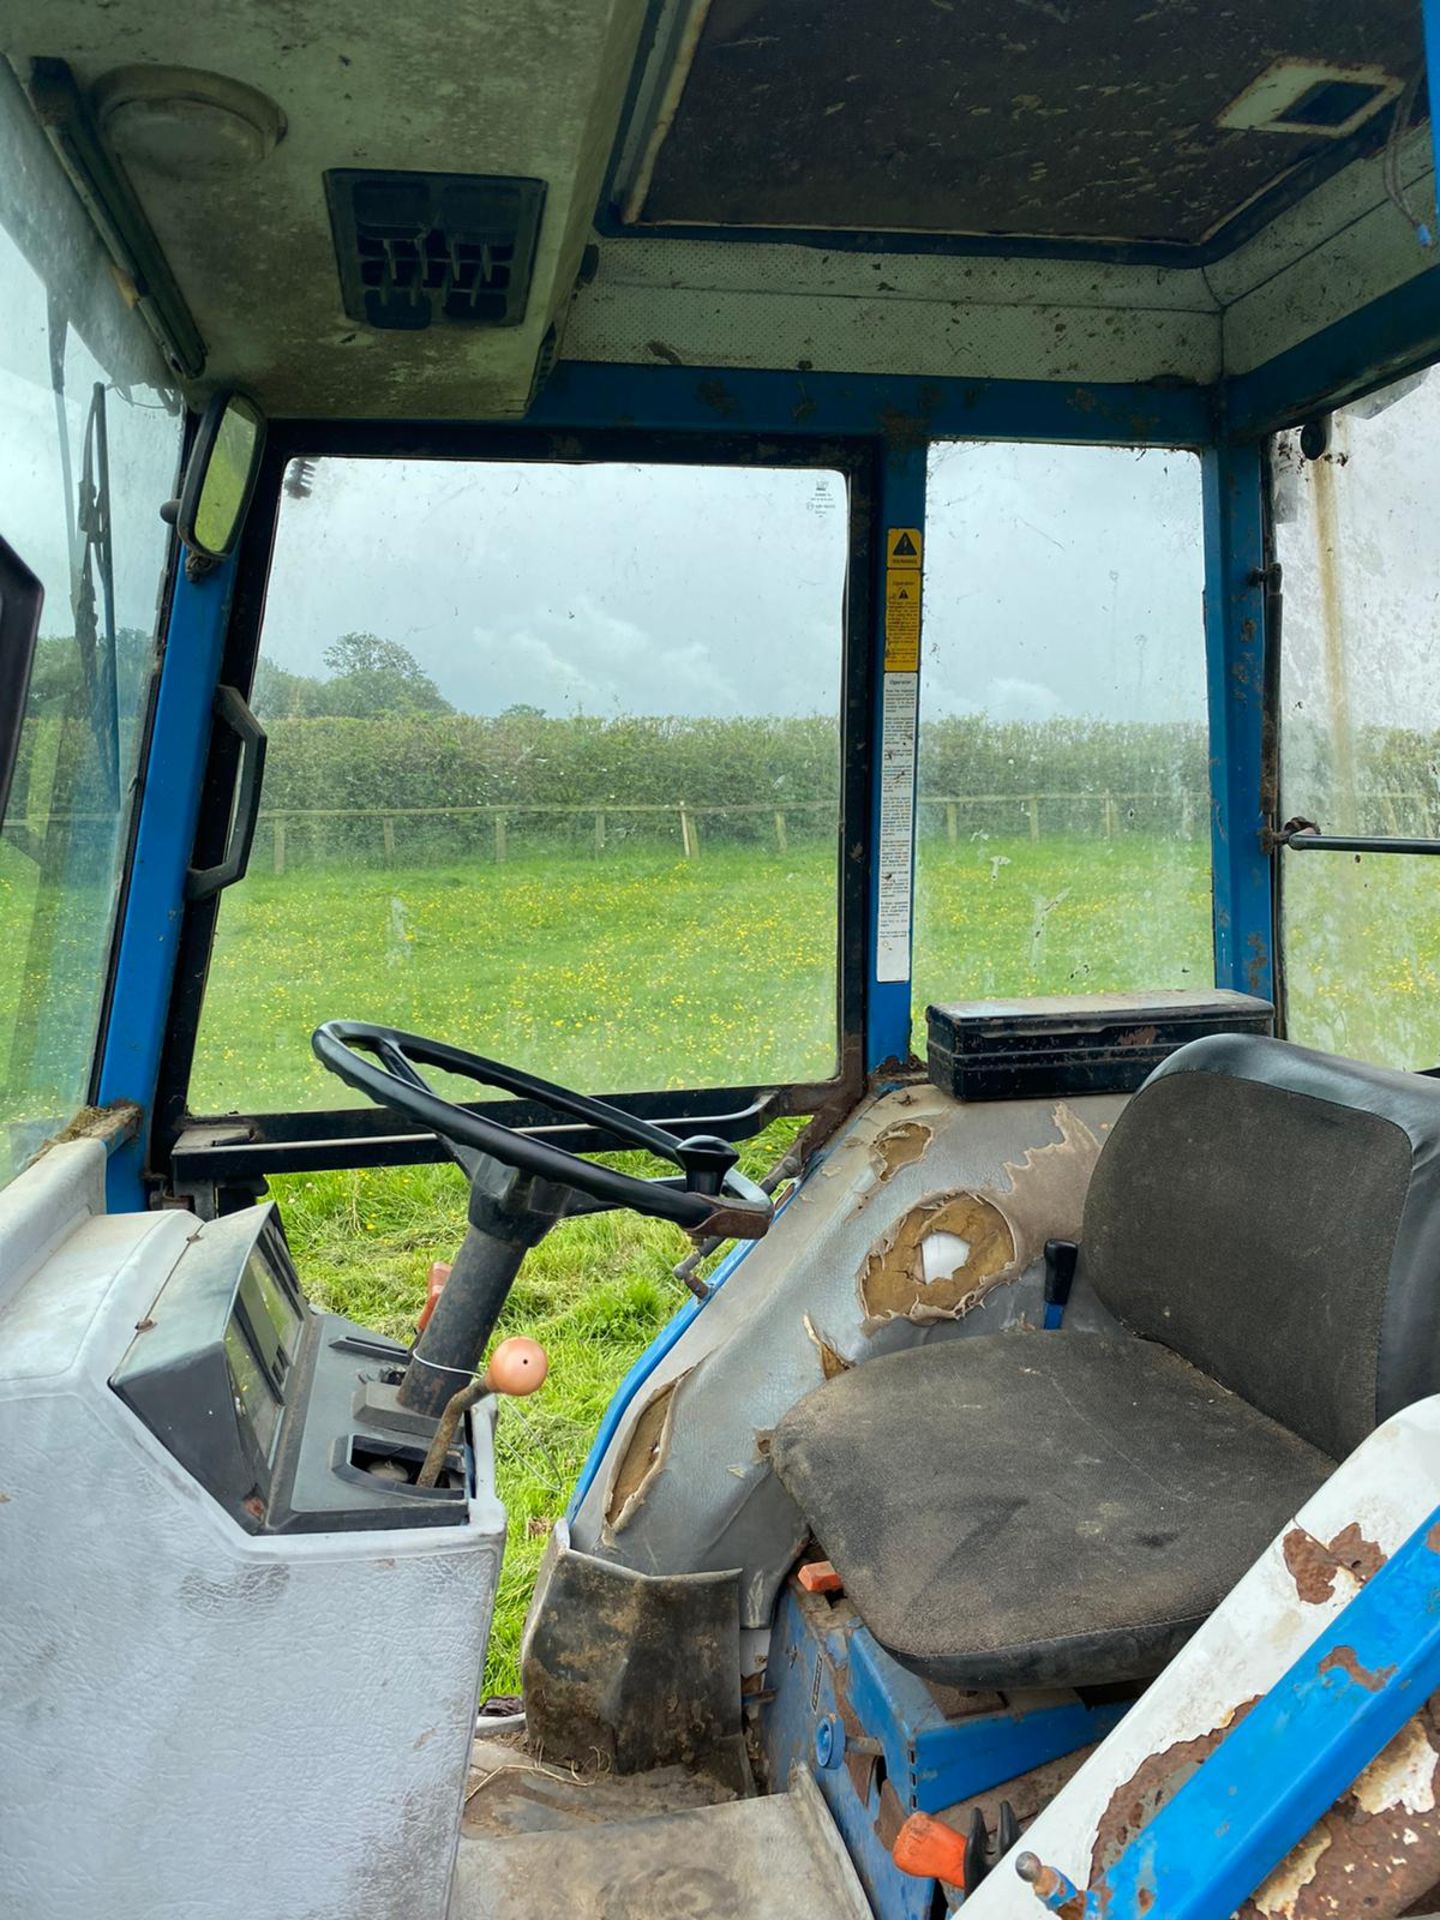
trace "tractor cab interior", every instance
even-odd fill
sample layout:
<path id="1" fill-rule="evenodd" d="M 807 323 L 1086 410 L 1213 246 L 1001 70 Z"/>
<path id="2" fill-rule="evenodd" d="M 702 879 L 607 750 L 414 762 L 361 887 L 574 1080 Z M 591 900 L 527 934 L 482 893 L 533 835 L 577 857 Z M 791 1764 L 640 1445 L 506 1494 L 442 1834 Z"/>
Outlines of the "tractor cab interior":
<path id="1" fill-rule="evenodd" d="M 29 1920 L 491 1920 L 837 1912 L 882 1920 L 1370 1915 L 1440 1913 L 1440 773 L 1436 146 L 1426 76 L 1440 5 L 1012 0 L 592 0 L 562 8 L 262 4 L 195 17 L 142 0 L 20 2 L 0 19 L 0 1786 L 0 1906 Z M 368 1242 L 385 1192 L 403 1212 L 398 1279 Z M 547 1453 L 548 1514 L 516 1492 L 520 1447 Z M 329 1180 L 355 1177 L 328 1240 L 312 1231 Z M 524 1577 L 524 1636 L 498 1620 Z"/>

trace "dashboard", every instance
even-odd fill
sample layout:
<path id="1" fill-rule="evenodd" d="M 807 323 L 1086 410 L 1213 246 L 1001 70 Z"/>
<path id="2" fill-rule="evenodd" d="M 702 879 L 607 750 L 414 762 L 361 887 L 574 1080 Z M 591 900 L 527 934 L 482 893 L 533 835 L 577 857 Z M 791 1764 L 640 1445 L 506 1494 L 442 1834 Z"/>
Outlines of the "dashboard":
<path id="1" fill-rule="evenodd" d="M 407 1350 L 338 1316 L 314 1310 L 305 1301 L 275 1206 L 267 1204 L 207 1222 L 195 1232 L 111 1375 L 110 1387 L 171 1454 L 247 1531 L 257 1533 L 322 1532 L 464 1523 L 471 1468 L 462 1447 L 456 1449 L 434 1489 L 414 1485 L 432 1426 L 398 1408 L 395 1396 Z"/>

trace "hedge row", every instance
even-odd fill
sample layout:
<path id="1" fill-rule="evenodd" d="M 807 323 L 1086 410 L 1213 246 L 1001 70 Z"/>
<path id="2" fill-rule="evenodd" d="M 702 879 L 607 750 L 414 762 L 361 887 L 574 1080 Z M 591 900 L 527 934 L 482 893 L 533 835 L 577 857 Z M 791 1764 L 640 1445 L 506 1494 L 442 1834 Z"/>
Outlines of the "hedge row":
<path id="1" fill-rule="evenodd" d="M 837 794 L 839 749 L 836 723 L 824 718 L 765 720 L 481 718 L 457 715 L 440 718 L 297 718 L 272 720 L 264 799 L 267 811 L 361 808 L 381 811 L 440 806 L 595 807 L 642 804 L 781 808 Z M 1205 793 L 1205 738 L 1200 728 L 1065 721 L 1000 726 L 968 715 L 932 723 L 921 730 L 922 782 L 928 792 L 948 795 L 1124 792 Z"/>

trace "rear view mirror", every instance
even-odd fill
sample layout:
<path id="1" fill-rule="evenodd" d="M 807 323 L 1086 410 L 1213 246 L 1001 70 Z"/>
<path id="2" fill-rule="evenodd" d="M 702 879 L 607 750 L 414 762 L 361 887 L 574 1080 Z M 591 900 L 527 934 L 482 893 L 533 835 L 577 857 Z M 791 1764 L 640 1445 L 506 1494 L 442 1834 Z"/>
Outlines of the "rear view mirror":
<path id="1" fill-rule="evenodd" d="M 215 396 L 205 409 L 188 462 L 175 521 L 182 539 L 191 550 L 213 560 L 225 559 L 236 547 L 257 476 L 265 432 L 264 418 L 255 402 L 237 392 Z"/>

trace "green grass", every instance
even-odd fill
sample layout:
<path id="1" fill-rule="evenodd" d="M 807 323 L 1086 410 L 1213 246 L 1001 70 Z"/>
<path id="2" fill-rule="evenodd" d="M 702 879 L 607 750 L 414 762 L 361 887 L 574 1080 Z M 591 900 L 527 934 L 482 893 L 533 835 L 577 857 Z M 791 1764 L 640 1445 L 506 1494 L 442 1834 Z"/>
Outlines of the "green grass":
<path id="1" fill-rule="evenodd" d="M 367 1019 L 438 1035 L 584 1090 L 827 1077 L 834 1061 L 834 851 L 810 846 L 787 859 L 719 847 L 692 862 L 657 853 L 615 854 L 600 860 L 530 856 L 505 863 L 403 870 L 338 869 L 255 874 L 223 904 L 191 1094 L 196 1111 L 333 1105 L 343 1092 L 310 1057 L 309 1033 L 327 1017 Z"/>
<path id="2" fill-rule="evenodd" d="M 315 1106 L 343 1091 L 311 1059 L 308 1033 L 324 1017 L 371 1018 L 438 1034 L 589 1089 L 823 1076 L 830 1068 L 835 936 L 834 852 L 803 843 L 787 853 L 707 846 L 697 861 L 629 851 L 389 872 L 367 869 L 257 872 L 223 904 L 193 1089 L 196 1108 Z M 1091 840 L 922 842 L 915 1001 L 1156 984 L 1180 984 L 1208 973 L 1209 921 L 1203 848 L 1134 838 Z M 535 1399 L 500 1408 L 498 1474 L 511 1526 L 485 1685 L 498 1693 L 516 1689 L 519 1634 L 547 1529 L 562 1511 L 608 1401 L 630 1363 L 687 1297 L 670 1270 L 689 1245 L 678 1231 L 628 1213 L 567 1222 L 528 1258 L 499 1330 L 535 1335 L 551 1352 L 551 1377 Z M 274 1183 L 306 1287 L 323 1304 L 403 1339 L 413 1330 L 431 1260 L 451 1257 L 464 1231 L 464 1184 L 452 1169 L 295 1176 Z M 747 1165 L 759 1172 L 777 1155 L 793 1122 L 748 1147 Z"/>

